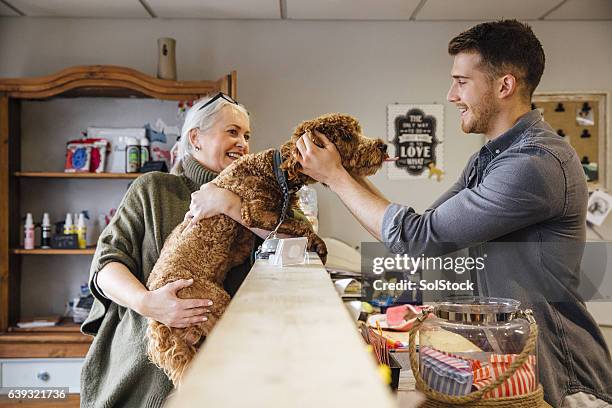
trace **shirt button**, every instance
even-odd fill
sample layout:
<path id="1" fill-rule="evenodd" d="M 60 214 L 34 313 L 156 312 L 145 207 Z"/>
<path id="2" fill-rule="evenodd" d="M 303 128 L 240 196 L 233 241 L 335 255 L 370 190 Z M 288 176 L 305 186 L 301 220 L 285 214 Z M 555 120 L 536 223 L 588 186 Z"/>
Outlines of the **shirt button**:
<path id="1" fill-rule="evenodd" d="M 496 154 L 499 154 L 500 152 L 499 148 L 498 150 L 497 148 L 495 151 Z"/>

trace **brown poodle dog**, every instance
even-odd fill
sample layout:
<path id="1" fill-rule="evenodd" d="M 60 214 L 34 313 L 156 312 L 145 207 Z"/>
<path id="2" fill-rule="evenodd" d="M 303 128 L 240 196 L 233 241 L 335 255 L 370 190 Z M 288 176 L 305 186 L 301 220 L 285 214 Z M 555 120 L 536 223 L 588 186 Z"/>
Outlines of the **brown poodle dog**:
<path id="1" fill-rule="evenodd" d="M 209 333 L 230 302 L 230 297 L 223 288 L 223 282 L 228 271 L 233 267 L 243 263 L 249 258 L 253 243 L 253 234 L 228 216 L 220 215 L 199 221 L 195 227 L 187 228 L 188 220 L 177 226 L 166 240 L 158 260 L 149 277 L 147 287 L 153 291 L 172 281 L 193 278 L 194 284 L 176 293 L 181 298 L 207 298 L 213 301 L 207 321 L 188 328 L 171 328 L 149 319 L 148 333 L 148 354 L 151 361 L 164 370 L 174 384 L 178 385 L 185 369 L 195 354 L 196 348 Z M 313 131 L 316 130 L 326 135 L 336 147 L 341 157 L 342 165 L 352 174 L 362 176 L 372 175 L 379 169 L 386 158 L 386 146 L 382 140 L 375 140 L 364 137 L 358 121 L 348 115 L 330 114 L 300 124 L 295 130 L 291 139 L 280 147 L 282 163 L 290 189 L 295 191 L 305 184 L 311 184 L 316 181 L 300 172 L 300 165 L 295 158 L 296 150 L 295 143 L 304 132 L 312 131 L 314 143 L 321 146 Z M 274 229 L 279 219 L 283 202 L 283 195 L 273 168 L 275 149 L 271 149 L 255 154 L 247 155 L 231 164 L 212 183 L 236 193 L 242 200 L 241 213 L 246 226 L 270 230 Z M 310 224 L 288 217 L 277 231 L 294 236 L 308 237 L 309 250 L 315 250 L 324 261 L 327 253 L 324 242 L 312 231 Z M 292 208 L 298 202 L 294 192 L 290 197 Z"/>

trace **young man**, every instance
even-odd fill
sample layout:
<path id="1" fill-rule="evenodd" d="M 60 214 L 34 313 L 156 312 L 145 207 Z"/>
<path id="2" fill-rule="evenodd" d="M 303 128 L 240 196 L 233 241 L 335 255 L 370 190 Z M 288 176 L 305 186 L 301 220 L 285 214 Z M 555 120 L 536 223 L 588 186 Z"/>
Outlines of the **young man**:
<path id="1" fill-rule="evenodd" d="M 423 214 L 416 214 L 412 208 L 390 203 L 368 181 L 354 179 L 341 167 L 337 152 L 322 134 L 317 135 L 324 145 L 321 149 L 305 134 L 297 143 L 304 173 L 328 185 L 368 231 L 394 251 L 415 255 L 440 255 L 461 248 L 470 248 L 471 254 L 487 254 L 486 268 L 476 278 L 479 295 L 519 299 L 522 308 L 532 308 L 540 329 L 538 348 L 539 378 L 544 387 L 546 400 L 553 406 L 604 406 L 612 403 L 612 364 L 609 352 L 601 333 L 576 292 L 585 237 L 587 188 L 581 164 L 574 150 L 545 123 L 537 110 L 531 110 L 531 97 L 543 73 L 545 58 L 541 44 L 528 26 L 515 20 L 479 24 L 449 41 L 449 53 L 455 57 L 451 73 L 453 81 L 447 97 L 460 110 L 462 131 L 484 134 L 489 142 L 472 156 L 458 181 Z"/>

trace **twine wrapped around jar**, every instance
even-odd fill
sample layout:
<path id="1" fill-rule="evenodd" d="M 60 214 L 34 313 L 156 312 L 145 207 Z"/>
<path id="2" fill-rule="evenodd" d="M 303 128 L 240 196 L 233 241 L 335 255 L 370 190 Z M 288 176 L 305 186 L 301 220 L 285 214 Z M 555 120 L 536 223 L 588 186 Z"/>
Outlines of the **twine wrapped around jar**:
<path id="1" fill-rule="evenodd" d="M 409 334 L 409 352 L 410 362 L 416 383 L 416 388 L 427 396 L 427 400 L 423 406 L 433 408 L 454 406 L 471 407 L 551 407 L 543 399 L 543 389 L 541 385 L 533 392 L 520 396 L 482 399 L 486 393 L 493 390 L 513 376 L 518 369 L 524 364 L 536 348 L 538 332 L 538 327 L 533 318 L 530 310 L 523 312 L 530 323 L 530 334 L 522 351 L 510 365 L 506 371 L 495 380 L 481 389 L 462 396 L 452 396 L 434 390 L 427 385 L 423 379 L 420 372 L 415 339 L 421 325 L 431 312 L 430 308 L 422 311 L 422 315 L 418 317 Z"/>

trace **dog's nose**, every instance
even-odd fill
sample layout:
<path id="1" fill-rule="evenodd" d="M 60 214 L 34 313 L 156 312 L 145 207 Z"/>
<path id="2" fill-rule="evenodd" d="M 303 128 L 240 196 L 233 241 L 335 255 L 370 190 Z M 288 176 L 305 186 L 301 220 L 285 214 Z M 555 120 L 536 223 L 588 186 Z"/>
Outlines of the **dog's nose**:
<path id="1" fill-rule="evenodd" d="M 386 153 L 388 147 L 387 144 L 383 143 L 381 144 L 379 144 L 378 147 L 383 153 Z"/>

